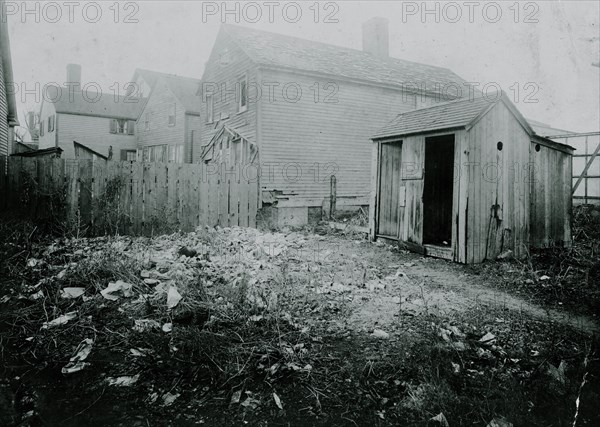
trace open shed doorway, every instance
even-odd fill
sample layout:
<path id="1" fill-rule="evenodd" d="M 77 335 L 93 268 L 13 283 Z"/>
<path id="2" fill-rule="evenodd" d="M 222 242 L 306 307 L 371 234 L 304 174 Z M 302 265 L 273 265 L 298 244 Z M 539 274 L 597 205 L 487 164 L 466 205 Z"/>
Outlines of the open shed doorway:
<path id="1" fill-rule="evenodd" d="M 452 246 L 452 211 L 454 184 L 454 159 L 455 139 L 453 134 L 425 138 L 425 152 L 423 206 L 423 245 L 427 244 L 449 248 Z"/>

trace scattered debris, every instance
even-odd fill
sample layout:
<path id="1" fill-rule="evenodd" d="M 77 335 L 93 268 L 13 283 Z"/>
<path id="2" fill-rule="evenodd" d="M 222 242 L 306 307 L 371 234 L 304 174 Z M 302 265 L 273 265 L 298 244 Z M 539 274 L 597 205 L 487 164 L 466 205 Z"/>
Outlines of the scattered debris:
<path id="1" fill-rule="evenodd" d="M 163 404 L 164 406 L 168 406 L 172 405 L 175 401 L 180 395 L 179 393 L 169 393 L 171 392 L 164 394 L 162 397 Z"/>
<path id="2" fill-rule="evenodd" d="M 134 322 L 134 329 L 138 332 L 143 332 L 150 329 L 158 329 L 161 327 L 159 323 L 155 320 L 151 319 L 136 319 Z"/>
<path id="3" fill-rule="evenodd" d="M 436 422 L 443 427 L 450 427 L 448 422 L 445 416 L 441 411 L 439 414 L 429 420 Z"/>
<path id="4" fill-rule="evenodd" d="M 385 339 L 389 339 L 390 335 L 386 332 L 380 329 L 374 329 L 372 334 L 370 335 L 373 336 L 374 338 Z"/>
<path id="5" fill-rule="evenodd" d="M 106 381 L 107 381 L 109 385 L 117 386 L 126 387 L 130 386 L 136 383 L 139 379 L 140 374 L 137 374 L 133 376 L 122 376 L 114 378 L 107 378 Z"/>
<path id="6" fill-rule="evenodd" d="M 279 396 L 274 392 L 273 393 L 273 398 L 277 407 L 281 410 L 283 410 L 283 408 L 281 400 Z"/>
<path id="7" fill-rule="evenodd" d="M 498 255 L 496 259 L 500 261 L 512 259 L 513 257 L 513 251 L 511 250 L 507 250 Z"/>
<path id="8" fill-rule="evenodd" d="M 67 299 L 73 299 L 77 298 L 81 296 L 85 293 L 85 288 L 79 287 L 66 287 L 61 290 L 61 297 Z"/>
<path id="9" fill-rule="evenodd" d="M 481 338 L 480 338 L 479 342 L 485 345 L 492 345 L 496 340 L 496 336 L 489 332 L 488 332 Z"/>
<path id="10" fill-rule="evenodd" d="M 168 333 L 170 333 L 171 332 L 173 328 L 173 324 L 169 322 L 170 323 L 165 323 L 162 327 L 163 332 Z"/>
<path id="11" fill-rule="evenodd" d="M 77 372 L 82 370 L 89 364 L 83 361 L 88 357 L 91 352 L 93 344 L 93 340 L 88 338 L 82 341 L 77 348 L 74 355 L 70 359 L 69 363 L 62 368 L 62 374 L 69 374 Z"/>
<path id="12" fill-rule="evenodd" d="M 78 316 L 76 312 L 69 312 L 53 320 L 48 322 L 44 322 L 42 326 L 42 329 L 46 329 L 57 326 L 65 324 L 74 319 Z"/>
<path id="13" fill-rule="evenodd" d="M 175 308 L 179 303 L 181 301 L 182 297 L 175 286 L 171 286 L 168 291 L 167 298 L 167 306 L 170 310 L 171 309 Z"/>
<path id="14" fill-rule="evenodd" d="M 132 297 L 132 285 L 121 280 L 116 281 L 118 282 L 110 282 L 107 288 L 101 291 L 102 296 L 106 299 L 112 301 L 116 301 L 119 297 L 119 292 L 124 297 Z"/>
<path id="15" fill-rule="evenodd" d="M 487 426 L 488 427 L 513 427 L 513 424 L 509 422 L 504 418 L 493 418 Z"/>

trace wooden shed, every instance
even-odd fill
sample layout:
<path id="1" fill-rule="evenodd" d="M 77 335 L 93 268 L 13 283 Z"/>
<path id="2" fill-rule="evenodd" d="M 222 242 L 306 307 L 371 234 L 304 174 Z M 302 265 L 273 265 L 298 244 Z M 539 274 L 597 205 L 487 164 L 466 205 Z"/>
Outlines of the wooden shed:
<path id="1" fill-rule="evenodd" d="M 571 242 L 571 177 L 573 148 L 536 135 L 531 127 L 505 94 L 501 93 L 493 100 L 483 97 L 452 102 L 401 114 L 373 136 L 372 187 L 370 210 L 370 238 L 397 241 L 412 250 L 462 263 L 475 263 L 494 258 L 510 249 L 518 258 L 527 253 L 529 247 L 568 246 Z"/>

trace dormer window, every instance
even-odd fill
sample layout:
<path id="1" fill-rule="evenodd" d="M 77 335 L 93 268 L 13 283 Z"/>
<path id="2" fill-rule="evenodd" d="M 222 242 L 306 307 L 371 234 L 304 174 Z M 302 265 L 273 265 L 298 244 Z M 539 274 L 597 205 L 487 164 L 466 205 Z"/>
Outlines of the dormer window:
<path id="1" fill-rule="evenodd" d="M 172 104 L 170 107 L 168 121 L 168 125 L 171 126 L 175 126 L 176 122 L 176 104 Z"/>
<path id="2" fill-rule="evenodd" d="M 248 87 L 247 76 L 243 75 L 238 81 L 236 86 L 237 92 L 237 96 L 238 111 L 239 113 L 243 112 L 247 110 L 248 98 Z"/>
<path id="3" fill-rule="evenodd" d="M 220 62 L 221 66 L 226 66 L 230 64 L 231 62 L 231 52 L 227 49 L 226 49 L 221 53 L 220 58 Z"/>
<path id="4" fill-rule="evenodd" d="M 206 123 L 213 123 L 214 119 L 214 98 L 213 94 L 207 94 L 206 97 Z"/>

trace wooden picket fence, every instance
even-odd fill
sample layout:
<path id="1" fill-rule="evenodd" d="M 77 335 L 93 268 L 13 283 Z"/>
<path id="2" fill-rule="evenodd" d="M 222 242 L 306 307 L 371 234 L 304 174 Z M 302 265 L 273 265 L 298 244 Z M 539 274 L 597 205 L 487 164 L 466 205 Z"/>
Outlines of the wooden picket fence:
<path id="1" fill-rule="evenodd" d="M 255 227 L 259 202 L 257 178 L 243 176 L 242 168 L 200 164 L 117 162 L 44 158 L 10 157 L 0 157 L 0 210 L 18 210 L 36 219 L 42 219 L 52 215 L 71 224 L 75 223 L 94 234 L 115 233 L 145 235 L 177 230 L 190 231 L 199 226 L 241 226 Z"/>

